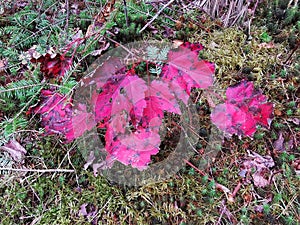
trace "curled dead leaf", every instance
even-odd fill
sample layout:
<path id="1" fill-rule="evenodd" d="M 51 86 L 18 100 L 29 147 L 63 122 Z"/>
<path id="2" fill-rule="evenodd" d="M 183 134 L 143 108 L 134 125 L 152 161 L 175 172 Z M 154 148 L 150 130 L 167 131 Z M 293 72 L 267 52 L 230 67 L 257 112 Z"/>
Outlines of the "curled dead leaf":
<path id="1" fill-rule="evenodd" d="M 278 139 L 274 142 L 274 148 L 279 151 L 284 151 L 285 149 L 284 144 L 283 146 L 284 140 L 282 133 L 281 131 L 279 134 L 279 135 Z"/>
<path id="2" fill-rule="evenodd" d="M 24 160 L 24 156 L 27 152 L 23 146 L 18 142 L 15 140 L 11 140 L 3 146 L 0 147 L 0 151 L 1 150 L 8 152 L 11 156 L 16 162 L 22 162 Z"/>
<path id="3" fill-rule="evenodd" d="M 272 157 L 267 155 L 268 156 L 261 156 L 260 154 L 253 152 L 248 151 L 248 155 L 247 159 L 245 159 L 242 165 L 242 169 L 239 175 L 245 178 L 245 183 L 250 183 L 251 178 L 255 186 L 260 187 L 264 187 L 268 186 L 271 182 L 271 178 L 272 176 L 270 168 L 274 167 L 275 163 Z"/>

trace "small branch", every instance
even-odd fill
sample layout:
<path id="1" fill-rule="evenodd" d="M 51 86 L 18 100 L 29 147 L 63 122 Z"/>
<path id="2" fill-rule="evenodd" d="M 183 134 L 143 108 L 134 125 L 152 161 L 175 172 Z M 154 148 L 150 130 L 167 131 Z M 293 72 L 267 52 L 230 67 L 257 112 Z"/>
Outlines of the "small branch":
<path id="1" fill-rule="evenodd" d="M 253 11 L 253 15 L 254 15 L 259 3 L 259 0 L 257 0 L 254 7 Z"/>
<path id="2" fill-rule="evenodd" d="M 159 15 L 162 11 L 172 3 L 176 0 L 171 0 L 161 8 L 156 14 L 157 15 L 154 15 L 152 19 L 139 31 L 139 33 L 143 32 Z"/>
<path id="3" fill-rule="evenodd" d="M 69 18 L 70 14 L 69 9 L 69 1 L 67 0 L 65 1 L 66 7 L 66 19 L 65 30 L 66 34 L 68 34 L 69 22 Z"/>
<path id="4" fill-rule="evenodd" d="M 250 36 L 251 38 L 251 24 L 254 17 L 255 12 L 259 3 L 259 0 L 257 0 L 255 4 L 254 9 L 252 11 L 252 17 L 249 19 L 248 24 L 248 35 L 247 40 Z"/>
<path id="5" fill-rule="evenodd" d="M 293 1 L 295 0 L 290 0 L 290 1 L 287 8 L 290 8 L 293 2 L 294 2 L 294 6 L 292 7 L 296 7 L 298 3 L 298 0 Z"/>
<path id="6" fill-rule="evenodd" d="M 224 215 L 226 208 L 226 206 L 223 199 L 221 203 L 222 204 L 222 208 L 221 213 L 218 220 L 216 225 L 217 225 L 221 224 L 221 220 L 223 216 L 223 213 Z"/>
<path id="7" fill-rule="evenodd" d="M 44 85 L 44 83 L 40 83 L 42 84 L 37 84 L 27 85 L 19 87 L 9 88 L 4 90 L 0 90 L 0 94 L 5 92 L 9 92 L 18 90 L 28 88 L 39 86 Z"/>
<path id="8" fill-rule="evenodd" d="M 237 193 L 240 189 L 242 185 L 242 184 L 239 180 L 239 182 L 232 193 L 232 197 L 234 198 L 235 197 Z"/>
<path id="9" fill-rule="evenodd" d="M 48 173 L 53 173 L 60 172 L 67 173 L 71 173 L 75 172 L 75 170 L 65 169 L 20 169 L 10 168 L 2 167 L 4 168 L 0 168 L 0 171 L 6 170 L 7 171 L 24 172 L 31 172 Z"/>
<path id="10" fill-rule="evenodd" d="M 227 15 L 226 16 L 224 22 L 223 20 L 224 24 L 224 27 L 227 27 L 229 23 L 229 19 L 231 15 L 234 3 L 233 1 L 231 2 L 230 3 Z"/>
<path id="11" fill-rule="evenodd" d="M 124 6 L 124 10 L 126 22 L 126 26 L 129 27 L 128 14 L 127 9 L 127 5 L 126 0 L 123 0 Z"/>
<path id="12" fill-rule="evenodd" d="M 296 51 L 299 47 L 300 45 L 300 38 L 297 42 L 297 44 L 292 51 L 288 57 L 285 61 L 284 64 L 285 64 L 289 61 L 292 56 Z"/>
<path id="13" fill-rule="evenodd" d="M 136 55 L 132 52 L 126 47 L 120 43 L 112 39 L 107 36 L 106 37 L 107 39 L 115 44 L 116 44 L 121 47 L 130 54 L 132 55 Z M 106 32 L 109 33 L 111 32 Z"/>
<path id="14" fill-rule="evenodd" d="M 225 194 L 228 201 L 230 202 L 234 202 L 233 195 L 229 189 L 223 185 L 219 184 L 220 183 L 215 182 L 215 187 L 220 190 Z M 187 160 L 184 159 L 185 164 L 186 163 L 197 171 L 200 175 L 204 176 L 208 175 L 206 173 L 202 171 Z M 208 176 L 208 180 L 213 181 L 215 180 L 213 179 L 209 177 Z"/>

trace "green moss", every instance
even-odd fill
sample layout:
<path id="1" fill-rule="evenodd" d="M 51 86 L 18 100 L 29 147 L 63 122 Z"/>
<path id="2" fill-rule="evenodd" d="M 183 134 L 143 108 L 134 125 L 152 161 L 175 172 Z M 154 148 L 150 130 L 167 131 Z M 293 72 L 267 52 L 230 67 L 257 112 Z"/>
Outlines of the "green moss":
<path id="1" fill-rule="evenodd" d="M 193 42 L 200 42 L 206 47 L 202 54 L 205 58 L 215 63 L 216 65 L 216 77 L 224 83 L 229 80 L 230 84 L 234 79 L 239 79 L 238 75 L 241 71 L 245 71 L 244 68 L 248 68 L 249 71 L 245 75 L 249 74 L 252 79 L 258 82 L 262 81 L 265 73 L 269 71 L 272 66 L 276 65 L 277 61 L 277 52 L 283 50 L 283 46 L 279 44 L 274 48 L 269 48 L 260 46 L 259 34 L 263 33 L 256 29 L 257 30 L 251 41 L 247 40 L 246 35 L 241 31 L 235 28 L 227 28 L 221 31 L 213 31 L 212 33 L 197 35 L 190 40 Z"/>

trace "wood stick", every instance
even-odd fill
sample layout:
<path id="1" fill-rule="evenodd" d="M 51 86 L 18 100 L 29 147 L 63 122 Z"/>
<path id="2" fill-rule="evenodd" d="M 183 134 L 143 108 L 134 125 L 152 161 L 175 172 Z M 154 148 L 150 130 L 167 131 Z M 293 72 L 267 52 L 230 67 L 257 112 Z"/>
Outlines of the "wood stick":
<path id="1" fill-rule="evenodd" d="M 154 15 L 152 19 L 139 31 L 139 33 L 143 32 L 159 15 L 162 11 L 172 3 L 176 0 L 171 0 L 161 8 L 156 14 L 157 15 Z"/>
<path id="2" fill-rule="evenodd" d="M 62 172 L 71 173 L 75 172 L 75 170 L 65 169 L 20 169 L 4 167 L 2 168 L 0 168 L 0 171 L 4 170 L 8 171 L 23 172 L 34 172 L 45 173 L 49 173 Z"/>

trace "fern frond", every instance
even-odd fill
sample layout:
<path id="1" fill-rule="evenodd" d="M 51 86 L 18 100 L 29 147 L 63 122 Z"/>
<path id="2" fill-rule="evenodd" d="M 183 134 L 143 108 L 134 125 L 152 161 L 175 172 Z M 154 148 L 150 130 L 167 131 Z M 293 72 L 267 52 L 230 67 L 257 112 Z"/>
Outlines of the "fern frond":
<path id="1" fill-rule="evenodd" d="M 159 52 L 159 48 L 158 48 L 155 46 L 148 46 L 146 50 L 147 50 L 148 59 L 151 60 L 156 60 L 157 58 L 157 56 Z"/>
<path id="2" fill-rule="evenodd" d="M 151 46 L 151 45 L 146 48 L 148 57 L 150 61 L 151 60 L 163 61 L 167 60 L 168 56 L 168 53 L 170 49 L 168 46 L 164 46 L 163 48 L 159 48 L 155 46 Z"/>
<path id="3" fill-rule="evenodd" d="M 160 51 L 158 55 L 157 56 L 157 60 L 162 61 L 164 61 L 168 59 L 168 54 L 170 50 L 171 49 L 167 46 L 164 46 Z"/>

